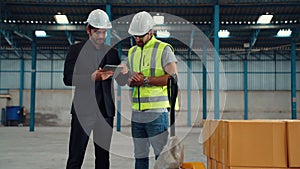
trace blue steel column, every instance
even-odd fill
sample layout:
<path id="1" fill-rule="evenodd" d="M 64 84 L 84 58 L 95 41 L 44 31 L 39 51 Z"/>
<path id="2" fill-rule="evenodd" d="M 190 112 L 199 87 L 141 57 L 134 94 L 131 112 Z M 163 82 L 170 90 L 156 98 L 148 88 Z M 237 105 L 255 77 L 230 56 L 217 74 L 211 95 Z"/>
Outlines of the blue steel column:
<path id="1" fill-rule="evenodd" d="M 24 59 L 23 55 L 20 59 L 20 82 L 19 97 L 19 107 L 22 108 L 23 104 L 23 99 L 24 83 Z M 18 121 L 18 123 L 23 123 L 23 119 L 21 118 L 19 118 Z"/>
<path id="2" fill-rule="evenodd" d="M 19 99 L 19 106 L 22 107 L 23 105 L 23 98 L 24 82 L 24 60 L 23 55 L 20 60 L 20 84 Z"/>
<path id="3" fill-rule="evenodd" d="M 51 87 L 50 85 L 51 89 L 53 89 L 54 79 L 54 71 L 53 73 L 54 67 L 54 61 L 53 56 L 53 52 L 51 49 L 51 71 L 52 69 L 51 74 Z"/>
<path id="4" fill-rule="evenodd" d="M 291 105 L 292 115 L 292 119 L 297 119 L 297 115 L 296 98 L 296 42 L 293 40 L 292 39 L 291 46 Z"/>
<path id="5" fill-rule="evenodd" d="M 188 53 L 187 68 L 187 124 L 189 128 L 191 125 L 191 116 L 190 118 L 191 114 L 191 56 L 190 58 L 191 53 L 191 49 L 190 48 Z"/>
<path id="6" fill-rule="evenodd" d="M 120 114 L 121 108 L 121 88 L 118 84 L 117 93 L 117 131 L 121 131 L 121 112 Z M 122 44 L 120 41 L 118 44 L 118 54 L 120 59 L 123 57 L 121 57 L 122 55 Z"/>
<path id="7" fill-rule="evenodd" d="M 104 42 L 108 45 L 111 45 L 111 30 L 109 29 L 107 29 L 107 33 L 106 42 Z M 110 20 L 112 19 L 111 8 L 111 4 L 106 4 L 106 12 Z"/>
<path id="8" fill-rule="evenodd" d="M 250 56 L 251 50 L 254 46 L 257 40 L 258 36 L 260 32 L 260 29 L 258 29 L 253 32 L 252 33 L 250 41 L 250 45 L 245 56 L 244 63 L 243 62 L 244 66 L 244 119 L 247 120 L 248 118 L 248 63 L 247 58 Z"/>
<path id="9" fill-rule="evenodd" d="M 247 120 L 248 118 L 248 67 L 247 54 L 245 55 L 244 64 L 244 120 Z"/>
<path id="10" fill-rule="evenodd" d="M 219 6 L 220 5 L 216 4 L 214 6 L 214 45 L 215 49 L 214 66 L 214 119 L 218 119 L 220 118 L 219 111 L 219 39 L 218 35 L 219 27 Z"/>
<path id="11" fill-rule="evenodd" d="M 203 67 L 202 65 L 203 74 L 202 72 L 203 76 L 202 74 L 203 82 L 202 80 L 203 90 L 203 115 L 202 115 L 203 117 L 201 118 L 206 119 L 207 119 L 207 76 L 206 61 L 206 56 L 207 58 L 206 54 L 207 50 L 205 45 L 204 47 L 203 50 Z"/>
<path id="12" fill-rule="evenodd" d="M 34 131 L 35 121 L 35 99 L 36 81 L 36 58 L 37 54 L 36 49 L 36 42 L 35 38 L 32 42 L 32 60 L 31 78 L 31 91 L 30 108 L 30 130 L 31 132 Z"/>
<path id="13" fill-rule="evenodd" d="M 191 69 L 191 54 L 193 46 L 194 36 L 194 30 L 192 30 L 190 38 L 190 44 L 188 52 L 188 60 L 187 64 L 188 68 L 187 73 L 187 91 L 188 89 L 187 94 L 188 99 L 187 102 L 188 100 L 187 111 L 187 124 L 189 128 L 191 125 L 191 72 L 192 74 Z"/>

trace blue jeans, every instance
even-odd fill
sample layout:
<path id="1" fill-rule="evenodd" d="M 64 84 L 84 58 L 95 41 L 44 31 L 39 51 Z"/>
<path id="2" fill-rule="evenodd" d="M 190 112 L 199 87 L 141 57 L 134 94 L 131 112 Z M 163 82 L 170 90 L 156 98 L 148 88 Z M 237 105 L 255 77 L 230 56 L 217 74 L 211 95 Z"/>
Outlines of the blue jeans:
<path id="1" fill-rule="evenodd" d="M 151 144 L 154 150 L 155 158 L 156 160 L 166 144 L 168 139 L 168 112 L 158 113 L 138 112 L 140 113 L 133 113 L 131 125 L 134 147 L 135 165 L 135 169 L 148 169 L 149 167 L 149 158 L 150 146 Z M 145 116 L 143 117 L 150 116 L 151 120 L 147 121 L 147 119 L 144 123 L 141 121 L 137 121 L 135 120 L 140 118 L 137 116 Z"/>

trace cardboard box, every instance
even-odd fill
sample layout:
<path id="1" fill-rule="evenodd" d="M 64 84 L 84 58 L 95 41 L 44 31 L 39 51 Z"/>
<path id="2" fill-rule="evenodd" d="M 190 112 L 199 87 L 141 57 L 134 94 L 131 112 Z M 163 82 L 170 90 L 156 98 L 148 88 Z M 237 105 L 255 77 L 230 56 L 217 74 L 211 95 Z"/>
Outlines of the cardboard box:
<path id="1" fill-rule="evenodd" d="M 210 157 L 215 160 L 219 160 L 219 150 L 220 152 L 219 143 L 219 133 L 220 127 L 218 126 L 222 123 L 221 122 L 220 120 L 211 120 L 209 121 L 210 135 L 209 144 L 210 148 L 209 153 L 210 153 Z"/>
<path id="2" fill-rule="evenodd" d="M 201 138 L 202 139 L 201 141 L 203 145 L 203 155 L 204 153 L 207 157 L 217 160 L 215 159 L 219 159 L 217 157 L 219 149 L 218 147 L 219 145 L 218 140 L 219 134 L 218 129 L 219 131 L 218 126 L 220 123 L 220 121 L 216 120 L 205 120 L 203 123 L 203 128 Z"/>
<path id="3" fill-rule="evenodd" d="M 217 165 L 218 162 L 214 159 L 208 157 L 207 160 L 207 169 L 217 169 L 218 166 Z"/>
<path id="4" fill-rule="evenodd" d="M 220 149 L 218 157 L 220 158 L 217 160 L 227 166 L 234 167 L 261 167 L 286 168 L 287 166 L 286 125 L 284 121 L 272 120 L 226 120 L 221 122 L 219 136 L 219 147 Z"/>
<path id="5" fill-rule="evenodd" d="M 288 163 L 289 167 L 300 167 L 300 120 L 291 120 L 287 121 L 287 139 L 288 145 L 287 143 L 288 151 Z"/>
<path id="6" fill-rule="evenodd" d="M 217 158 L 217 161 L 224 163 L 226 163 L 224 162 L 229 160 L 227 158 L 228 154 L 228 137 L 227 139 L 228 135 L 228 127 L 224 121 L 221 121 L 221 122 L 218 127 L 219 140 L 218 144 L 219 142 L 219 150 Z"/>
<path id="7" fill-rule="evenodd" d="M 212 165 L 211 162 L 212 162 L 211 158 L 207 157 L 207 169 L 212 169 Z"/>
<path id="8" fill-rule="evenodd" d="M 217 165 L 217 169 L 289 169 L 287 168 L 276 168 L 272 167 L 270 168 L 256 167 L 236 167 L 226 166 L 225 164 L 221 163 L 218 162 Z"/>
<path id="9" fill-rule="evenodd" d="M 210 132 L 209 121 L 205 120 L 203 120 L 203 125 L 201 139 L 200 137 L 201 141 L 201 142 L 203 146 L 203 154 L 207 156 L 208 157 L 212 156 L 210 154 L 210 134 L 211 136 Z"/>

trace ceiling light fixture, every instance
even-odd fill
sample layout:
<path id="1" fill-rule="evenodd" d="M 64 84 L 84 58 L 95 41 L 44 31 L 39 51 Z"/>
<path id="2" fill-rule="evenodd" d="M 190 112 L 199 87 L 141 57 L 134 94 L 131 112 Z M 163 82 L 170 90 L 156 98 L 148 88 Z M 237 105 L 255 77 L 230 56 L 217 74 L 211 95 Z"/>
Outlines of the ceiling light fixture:
<path id="1" fill-rule="evenodd" d="M 169 38 L 170 36 L 170 32 L 169 32 L 166 30 L 157 30 L 156 34 L 157 36 L 157 38 Z"/>
<path id="2" fill-rule="evenodd" d="M 159 25 L 164 24 L 164 16 L 158 15 L 154 16 L 153 15 L 153 19 L 155 23 L 155 24 Z"/>
<path id="3" fill-rule="evenodd" d="M 277 33 L 277 37 L 290 37 L 292 33 L 293 32 L 289 29 L 280 29 Z"/>
<path id="4" fill-rule="evenodd" d="M 218 34 L 219 38 L 228 38 L 230 34 L 231 33 L 227 30 L 219 30 Z"/>
<path id="5" fill-rule="evenodd" d="M 45 31 L 43 30 L 36 30 L 35 32 L 35 36 L 38 37 L 47 37 L 47 35 Z"/>
<path id="6" fill-rule="evenodd" d="M 244 48 L 249 48 L 250 47 L 250 43 L 245 43 L 243 44 Z"/>
<path id="7" fill-rule="evenodd" d="M 67 16 L 59 13 L 56 15 L 54 15 L 55 21 L 59 24 L 69 24 L 69 22 Z"/>
<path id="8" fill-rule="evenodd" d="M 269 24 L 271 21 L 273 17 L 274 16 L 270 14 L 267 14 L 259 16 L 258 21 L 257 19 L 257 24 Z"/>

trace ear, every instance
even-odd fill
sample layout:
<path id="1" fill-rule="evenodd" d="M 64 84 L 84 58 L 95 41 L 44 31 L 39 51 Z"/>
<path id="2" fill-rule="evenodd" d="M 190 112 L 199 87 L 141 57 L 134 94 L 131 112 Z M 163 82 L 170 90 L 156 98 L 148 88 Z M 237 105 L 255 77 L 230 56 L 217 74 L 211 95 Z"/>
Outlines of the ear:
<path id="1" fill-rule="evenodd" d="M 90 35 L 91 33 L 91 31 L 87 25 L 86 30 L 87 34 Z"/>
<path id="2" fill-rule="evenodd" d="M 154 30 L 153 29 L 149 31 L 150 35 L 150 36 L 154 35 Z"/>

